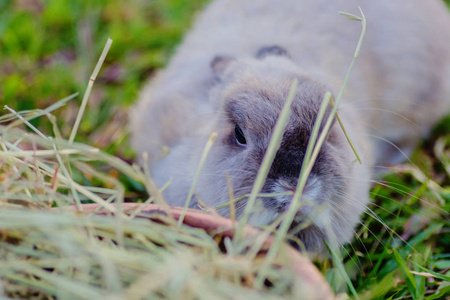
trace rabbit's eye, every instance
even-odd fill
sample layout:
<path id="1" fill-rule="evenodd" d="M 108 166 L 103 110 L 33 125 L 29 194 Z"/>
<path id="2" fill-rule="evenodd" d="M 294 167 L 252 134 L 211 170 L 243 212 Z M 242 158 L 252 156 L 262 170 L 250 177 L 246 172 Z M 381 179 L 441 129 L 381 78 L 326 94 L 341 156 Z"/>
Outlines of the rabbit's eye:
<path id="1" fill-rule="evenodd" d="M 246 139 L 242 130 L 237 124 L 235 127 L 235 137 L 237 144 L 241 146 L 245 146 L 247 142 L 246 143 Z"/>

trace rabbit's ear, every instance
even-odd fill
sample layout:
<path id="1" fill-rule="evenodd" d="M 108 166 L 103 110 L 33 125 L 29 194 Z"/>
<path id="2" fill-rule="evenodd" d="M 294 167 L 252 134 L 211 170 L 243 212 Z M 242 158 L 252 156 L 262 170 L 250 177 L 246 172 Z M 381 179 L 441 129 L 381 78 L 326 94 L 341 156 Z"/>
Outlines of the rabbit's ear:
<path id="1" fill-rule="evenodd" d="M 228 66 L 234 61 L 235 61 L 235 58 L 226 56 L 216 56 L 211 62 L 211 68 L 214 74 L 217 78 L 220 78 L 223 73 Z"/>
<path id="2" fill-rule="evenodd" d="M 269 46 L 263 47 L 257 52 L 256 57 L 257 58 L 262 59 L 266 57 L 267 56 L 284 56 L 290 58 L 290 56 L 286 49 L 276 45 L 272 45 L 274 46 Z"/>

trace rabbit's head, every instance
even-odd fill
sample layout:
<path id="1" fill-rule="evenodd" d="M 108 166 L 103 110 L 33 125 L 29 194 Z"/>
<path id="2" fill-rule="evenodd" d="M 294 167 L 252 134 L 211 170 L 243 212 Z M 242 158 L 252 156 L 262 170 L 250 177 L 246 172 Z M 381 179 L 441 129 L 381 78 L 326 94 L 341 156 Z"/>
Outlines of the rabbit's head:
<path id="1" fill-rule="evenodd" d="M 229 190 L 231 186 L 235 198 L 249 194 L 270 141 L 272 132 L 285 102 L 294 79 L 299 80 L 292 106 L 292 113 L 282 139 L 281 146 L 277 153 L 261 192 L 268 195 L 258 198 L 257 204 L 249 219 L 250 224 L 258 226 L 271 223 L 289 208 L 296 186 L 310 136 L 324 96 L 329 89 L 325 86 L 303 75 L 301 69 L 291 60 L 285 50 L 277 46 L 261 48 L 255 58 L 242 59 L 227 57 L 217 57 L 212 61 L 211 66 L 216 83 L 210 92 L 210 101 L 217 111 L 217 116 L 215 126 L 218 136 L 208 156 L 199 181 L 196 187 L 199 199 L 212 207 L 220 205 L 230 201 Z M 309 251 L 323 252 L 325 239 L 333 245 L 343 244 L 351 238 L 354 227 L 368 200 L 368 169 L 355 163 L 355 157 L 339 124 L 334 122 L 318 155 L 307 181 L 301 200 L 302 204 L 292 225 L 292 229 Z M 245 197 L 235 203 L 237 217 L 241 216 L 247 202 Z M 223 206 L 217 210 L 222 214 L 229 215 L 229 207 Z M 358 181 L 358 176 L 364 177 L 366 181 Z"/>

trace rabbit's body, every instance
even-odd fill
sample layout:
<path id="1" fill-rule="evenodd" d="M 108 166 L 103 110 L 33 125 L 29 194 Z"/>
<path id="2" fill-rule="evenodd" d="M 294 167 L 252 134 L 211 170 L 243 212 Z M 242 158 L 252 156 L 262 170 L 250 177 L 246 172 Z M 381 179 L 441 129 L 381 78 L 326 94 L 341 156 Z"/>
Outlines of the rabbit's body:
<path id="1" fill-rule="evenodd" d="M 293 79 L 299 79 L 299 86 L 293 105 L 293 114 L 263 192 L 282 192 L 294 189 L 308 138 L 325 91 L 338 92 L 350 64 L 361 29 L 361 24 L 338 14 L 339 10 L 360 15 L 357 6 L 361 6 L 367 18 L 367 30 L 365 39 L 342 100 L 339 112 L 345 126 L 363 159 L 363 165 L 355 164 L 353 154 L 338 124 L 334 124 L 309 179 L 304 198 L 311 198 L 313 203 L 307 203 L 299 213 L 299 221 L 308 216 L 313 219 L 313 225 L 299 233 L 308 249 L 320 250 L 323 246 L 322 239 L 326 236 L 330 242 L 345 243 L 351 238 L 352 231 L 367 203 L 373 151 L 377 164 L 397 162 L 399 157 L 389 141 L 408 151 L 429 131 L 430 126 L 450 110 L 450 18 L 444 6 L 437 1 L 351 1 L 306 1 L 290 0 L 281 2 L 266 0 L 258 1 L 218 0 L 210 4 L 180 46 L 168 67 L 143 90 L 140 101 L 131 114 L 131 128 L 134 145 L 139 152 L 149 152 L 154 177 L 160 185 L 172 177 L 172 183 L 164 195 L 172 205 L 183 205 L 195 174 L 203 148 L 211 132 L 216 131 L 219 135 L 209 155 L 196 189 L 198 198 L 213 207 L 228 201 L 227 173 L 237 196 L 249 193 L 275 123 Z M 261 199 L 262 210 L 251 217 L 251 224 L 266 224 L 274 220 L 290 201 L 288 196 Z M 172 151 L 165 158 L 157 159 L 163 152 L 161 146 L 167 146 Z M 234 58 L 230 59 L 212 59 L 221 55 Z M 263 48 L 275 45 L 280 47 Z"/>

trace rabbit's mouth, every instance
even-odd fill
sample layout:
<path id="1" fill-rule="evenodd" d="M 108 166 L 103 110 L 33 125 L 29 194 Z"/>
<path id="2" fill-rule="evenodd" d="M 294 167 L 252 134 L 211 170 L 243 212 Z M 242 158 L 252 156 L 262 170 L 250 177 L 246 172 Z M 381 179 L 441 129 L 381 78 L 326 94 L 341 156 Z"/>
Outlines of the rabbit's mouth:
<path id="1" fill-rule="evenodd" d="M 296 182 L 280 179 L 274 182 L 270 188 L 272 193 L 279 194 L 272 199 L 271 203 L 265 202 L 267 209 L 275 209 L 279 213 L 284 213 L 289 209 L 294 197 L 296 186 Z M 300 199 L 300 206 L 297 212 L 297 216 L 306 216 L 310 215 L 314 207 L 321 203 L 320 198 L 322 185 L 318 177 L 319 176 L 311 175 L 307 180 Z"/>
<path id="2" fill-rule="evenodd" d="M 300 206 L 297 210 L 294 219 L 290 225 L 289 236 L 294 237 L 290 242 L 295 248 L 320 253 L 324 247 L 324 240 L 330 241 L 329 237 L 334 235 L 327 221 L 330 217 L 330 213 L 329 208 L 324 200 L 323 188 L 323 184 L 319 176 L 311 175 L 308 179 L 302 193 L 300 200 Z M 290 183 L 285 180 L 271 180 L 271 182 L 267 182 L 262 192 L 275 194 L 275 196 L 268 198 L 261 198 L 260 206 L 252 213 L 249 219 L 249 224 L 256 226 L 263 226 L 271 223 L 289 210 L 294 196 L 296 182 L 292 181 Z M 334 240 L 330 242 L 334 244 Z"/>

